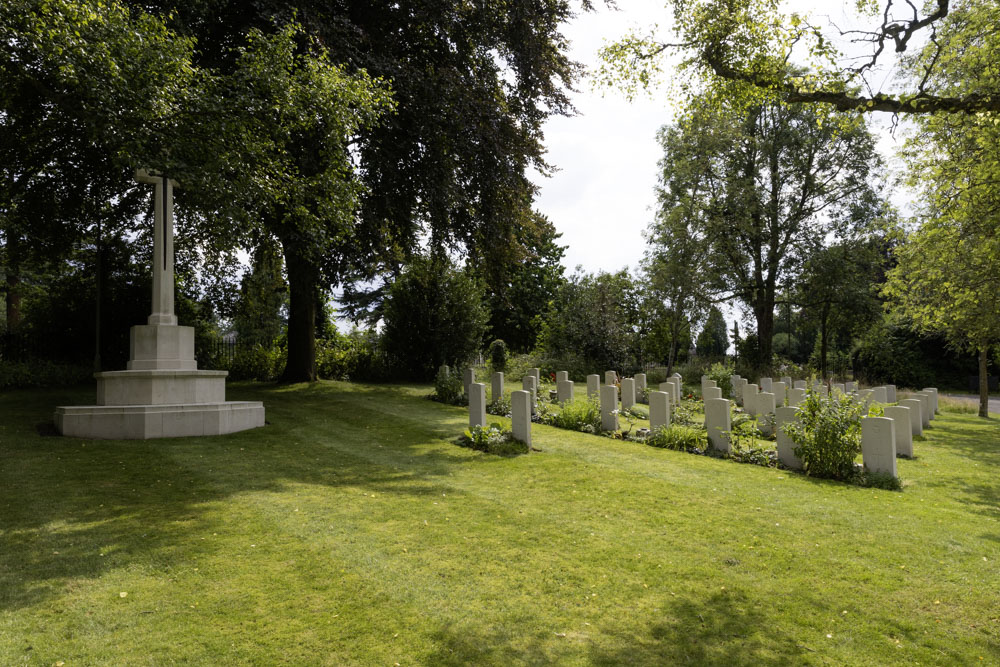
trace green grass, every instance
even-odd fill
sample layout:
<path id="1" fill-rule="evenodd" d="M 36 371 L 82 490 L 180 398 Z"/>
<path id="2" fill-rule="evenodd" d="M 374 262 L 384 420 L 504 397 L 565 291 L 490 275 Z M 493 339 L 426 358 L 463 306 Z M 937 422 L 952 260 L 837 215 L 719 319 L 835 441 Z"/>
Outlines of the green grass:
<path id="1" fill-rule="evenodd" d="M 467 411 L 423 399 L 429 388 L 326 383 L 285 387 L 231 386 L 230 397 L 264 399 L 269 426 L 226 437 L 148 441 L 88 441 L 50 436 L 46 424 L 55 405 L 91 402 L 91 392 L 12 392 L 0 395 L 0 664 L 373 664 L 944 664 L 1000 663 L 1000 424 L 970 415 L 943 413 L 915 446 L 917 459 L 898 461 L 904 492 L 864 489 L 768 469 L 536 425 L 532 439 L 542 451 L 510 459 L 487 455 L 452 444 L 467 424 Z"/>

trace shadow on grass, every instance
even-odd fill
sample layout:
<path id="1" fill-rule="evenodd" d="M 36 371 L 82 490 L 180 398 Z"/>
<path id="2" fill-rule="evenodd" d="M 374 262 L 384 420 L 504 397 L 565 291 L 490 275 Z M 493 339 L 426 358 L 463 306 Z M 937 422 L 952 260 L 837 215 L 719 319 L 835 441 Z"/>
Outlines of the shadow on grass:
<path id="1" fill-rule="evenodd" d="M 440 493 L 439 483 L 457 466 L 473 464 L 485 456 L 459 447 L 440 447 L 440 440 L 453 438 L 463 427 L 464 411 L 414 399 L 420 389 L 327 384 L 297 387 L 236 387 L 229 398 L 263 398 L 271 426 L 221 437 L 167 439 L 144 441 L 99 441 L 41 435 L 37 425 L 50 422 L 53 406 L 93 401 L 89 391 L 43 391 L 0 394 L 0 590 L 0 609 L 17 609 L 61 593 L 58 582 L 76 577 L 97 577 L 109 569 L 133 562 L 169 565 L 174 558 L 187 559 L 208 546 L 196 537 L 212 530 L 215 519 L 206 516 L 209 504 L 242 493 L 285 489 L 291 483 L 372 489 L 384 494 L 425 495 Z"/>
<path id="2" fill-rule="evenodd" d="M 622 627 L 621 619 L 610 619 L 607 627 L 594 627 L 593 634 L 601 638 L 599 643 L 594 643 L 588 630 L 559 632 L 531 627 L 530 623 L 522 625 L 515 634 L 507 627 L 484 633 L 482 626 L 449 627 L 435 634 L 434 639 L 438 650 L 426 659 L 428 664 L 456 666 L 474 664 L 557 664 L 561 662 L 578 662 L 597 665 L 670 665 L 676 664 L 755 665 L 793 665 L 802 663 L 804 654 L 815 650 L 774 629 L 775 623 L 742 595 L 718 593 L 700 601 L 678 601 L 664 609 L 663 616 L 672 620 Z"/>

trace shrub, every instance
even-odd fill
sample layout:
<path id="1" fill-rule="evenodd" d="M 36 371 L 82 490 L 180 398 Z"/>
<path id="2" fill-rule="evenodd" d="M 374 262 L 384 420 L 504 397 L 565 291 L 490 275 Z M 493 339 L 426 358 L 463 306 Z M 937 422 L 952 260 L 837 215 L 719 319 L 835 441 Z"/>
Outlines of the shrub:
<path id="1" fill-rule="evenodd" d="M 503 340 L 497 338 L 489 345 L 489 352 L 492 370 L 496 372 L 502 372 L 505 370 L 507 357 L 507 347 Z"/>
<path id="2" fill-rule="evenodd" d="M 541 421 L 542 423 L 564 429 L 598 434 L 601 430 L 601 416 L 599 404 L 596 399 L 586 399 L 578 398 L 563 404 L 560 411 L 545 411 Z"/>
<path id="3" fill-rule="evenodd" d="M 93 370 L 91 366 L 64 364 L 55 363 L 47 360 L 15 361 L 0 360 L 0 390 L 23 388 L 76 385 L 91 381 L 93 377 Z"/>
<path id="4" fill-rule="evenodd" d="M 652 430 L 645 442 L 650 446 L 678 451 L 702 453 L 708 448 L 707 431 L 687 426 L 673 424 L 666 427 L 661 426 Z"/>
<path id="5" fill-rule="evenodd" d="M 716 362 L 711 365 L 705 374 L 710 379 L 716 382 L 716 386 L 720 388 L 724 397 L 730 396 L 732 392 L 731 376 L 735 373 L 735 368 L 733 364 L 728 362 Z"/>
<path id="6" fill-rule="evenodd" d="M 695 407 L 693 401 L 682 399 L 678 404 L 672 407 L 672 414 L 671 421 L 676 424 L 686 426 L 695 426 L 699 424 L 695 416 Z"/>
<path id="7" fill-rule="evenodd" d="M 287 357 L 287 351 L 283 344 L 275 344 L 268 346 L 261 344 L 252 345 L 238 345 L 232 360 L 226 363 L 221 364 L 222 368 L 229 371 L 229 380 L 246 380 L 269 381 L 277 379 L 284 370 Z"/>
<path id="8" fill-rule="evenodd" d="M 467 430 L 458 438 L 458 444 L 480 451 L 501 456 L 510 456 L 527 453 L 529 448 L 525 443 L 515 440 L 511 431 L 504 428 L 498 423 L 493 423 L 487 427 L 477 426 Z"/>
<path id="9" fill-rule="evenodd" d="M 486 412 L 492 415 L 510 417 L 511 415 L 511 402 L 506 398 L 502 396 L 487 405 Z"/>
<path id="10" fill-rule="evenodd" d="M 756 444 L 756 440 L 762 437 L 758 420 L 755 416 L 744 413 L 739 413 L 733 419 L 730 430 L 727 435 L 732 447 L 736 449 L 740 448 L 745 449 L 753 448 Z"/>
<path id="11" fill-rule="evenodd" d="M 434 400 L 453 405 L 467 405 L 467 398 L 464 394 L 464 387 L 462 378 L 454 371 L 450 369 L 446 366 L 442 366 L 438 371 L 435 380 L 435 392 L 430 396 Z"/>
<path id="12" fill-rule="evenodd" d="M 830 397 L 824 397 L 813 391 L 809 391 L 804 402 L 799 405 L 797 413 L 798 421 L 784 425 L 785 431 L 796 445 L 794 452 L 800 459 L 807 474 L 815 476 L 850 481 L 856 476 L 855 459 L 861 452 L 861 418 L 867 414 L 863 402 L 856 403 L 848 396 L 838 395 Z"/>

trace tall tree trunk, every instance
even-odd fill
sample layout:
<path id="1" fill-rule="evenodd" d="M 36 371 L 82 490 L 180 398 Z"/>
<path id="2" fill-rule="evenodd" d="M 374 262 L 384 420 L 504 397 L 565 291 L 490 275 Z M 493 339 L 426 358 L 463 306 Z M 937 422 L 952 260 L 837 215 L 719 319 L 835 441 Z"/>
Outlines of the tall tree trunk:
<path id="1" fill-rule="evenodd" d="M 289 285 L 289 318 L 287 332 L 288 353 L 285 370 L 280 380 L 284 382 L 311 382 L 316 380 L 315 360 L 316 356 L 315 338 L 318 283 L 318 271 L 296 249 L 293 243 L 282 242 Z"/>
<path id="2" fill-rule="evenodd" d="M 772 342 L 774 327 L 774 299 L 772 294 L 769 298 L 765 297 L 754 307 L 755 317 L 757 325 L 758 344 L 757 348 L 758 358 L 756 362 L 756 370 L 763 374 L 770 372 L 772 361 Z"/>
<path id="3" fill-rule="evenodd" d="M 988 409 L 989 405 L 988 370 L 988 345 L 982 345 L 979 351 L 979 384 L 980 404 L 978 416 L 988 419 L 989 415 Z"/>
<path id="4" fill-rule="evenodd" d="M 824 383 L 827 378 L 828 330 L 829 304 L 824 304 L 822 309 L 821 322 L 821 375 L 821 379 Z"/>
<path id="5" fill-rule="evenodd" d="M 670 334 L 671 339 L 668 357 L 668 361 L 667 376 L 670 377 L 673 373 L 673 366 L 676 358 L 677 340 L 677 331 L 679 328 L 677 321 L 676 311 L 675 310 L 671 320 Z"/>
<path id="6" fill-rule="evenodd" d="M 6 277 L 5 282 L 6 304 L 6 316 L 7 330 L 13 332 L 18 328 L 22 320 L 21 311 L 21 295 L 20 286 L 21 282 L 20 267 L 20 239 L 14 234 L 10 234 L 7 239 L 6 256 Z"/>

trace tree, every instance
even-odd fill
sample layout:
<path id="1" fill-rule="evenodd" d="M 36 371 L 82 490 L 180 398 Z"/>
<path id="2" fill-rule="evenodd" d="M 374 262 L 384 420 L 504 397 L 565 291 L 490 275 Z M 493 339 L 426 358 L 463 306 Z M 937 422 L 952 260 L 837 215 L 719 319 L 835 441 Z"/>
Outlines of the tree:
<path id="1" fill-rule="evenodd" d="M 714 306 L 709 309 L 708 316 L 696 343 L 698 355 L 707 358 L 720 358 L 725 356 L 728 346 L 726 323 L 721 311 Z"/>
<path id="2" fill-rule="evenodd" d="M 954 89 L 948 79 L 955 74 L 968 79 L 981 78 L 982 65 L 996 61 L 999 44 L 994 27 L 999 17 L 997 4 L 984 0 L 967 0 L 952 8 L 951 0 L 934 0 L 924 4 L 896 1 L 852 3 L 857 13 L 849 22 L 873 27 L 823 28 L 796 13 L 786 14 L 775 0 L 736 2 L 729 0 L 670 0 L 677 40 L 669 43 L 654 33 L 630 35 L 604 49 L 604 79 L 631 92 L 654 84 L 662 70 L 664 55 L 678 53 L 683 57 L 679 70 L 688 74 L 687 82 L 705 83 L 730 104 L 778 98 L 789 103 L 824 103 L 840 111 L 886 111 L 899 114 L 975 113 L 1000 111 L 1000 90 L 991 72 L 992 85 Z M 885 75 L 899 65 L 908 75 L 900 88 L 898 78 Z M 808 64 L 808 69 L 788 70 L 787 63 Z M 916 49 L 918 57 L 908 57 Z"/>
<path id="3" fill-rule="evenodd" d="M 413 258 L 390 288 L 384 306 L 383 347 L 395 367 L 407 377 L 422 380 L 432 379 L 440 364 L 456 366 L 470 360 L 479 348 L 486 326 L 487 313 L 482 302 L 482 289 L 467 271 L 456 270 L 446 256 L 438 254 Z"/>
<path id="4" fill-rule="evenodd" d="M 357 166 L 359 215 L 351 223 L 349 240 L 337 254 L 337 271 L 308 269 L 305 276 L 288 274 L 290 281 L 322 276 L 333 284 L 395 279 L 410 254 L 419 253 L 425 238 L 437 249 L 466 252 L 494 293 L 511 302 L 505 285 L 511 282 L 510 267 L 532 260 L 531 235 L 520 231 L 535 224 L 531 204 L 536 189 L 525 174 L 530 166 L 544 173 L 542 125 L 550 115 L 572 113 L 567 93 L 580 68 L 566 57 L 567 42 L 559 30 L 574 13 L 569 0 L 526 0 L 518 3 L 445 1 L 433 3 L 318 3 L 289 0 L 264 0 L 250 4 L 233 0 L 162 1 L 157 3 L 166 19 L 179 33 L 198 37 L 198 65 L 224 74 L 234 67 L 233 49 L 251 29 L 269 34 L 293 19 L 305 27 L 299 45 L 323 44 L 330 52 L 330 61 L 343 65 L 344 74 L 359 74 L 391 82 L 396 112 L 363 129 L 350 147 Z M 304 367 L 309 354 L 292 352 L 309 343 L 294 331 L 308 313 L 299 313 L 300 291 L 291 284 L 289 369 Z M 382 292 L 360 298 L 377 309 Z M 301 263 L 285 256 L 290 273 Z M 298 247 L 310 238 L 299 234 Z"/>
<path id="5" fill-rule="evenodd" d="M 627 272 L 586 274 L 578 269 L 559 289 L 543 319 L 537 345 L 547 356 L 567 362 L 577 362 L 582 369 L 604 368 L 624 371 L 637 365 L 637 336 L 639 328 L 639 294 L 633 281 Z"/>
<path id="6" fill-rule="evenodd" d="M 805 313 L 819 325 L 818 344 L 820 351 L 820 378 L 827 379 L 829 346 L 832 328 L 843 329 L 849 335 L 880 319 L 881 302 L 878 298 L 878 286 L 884 282 L 884 255 L 882 238 L 862 238 L 845 241 L 820 248 L 805 260 L 801 277 L 796 281 L 797 293 L 794 297 Z"/>
<path id="7" fill-rule="evenodd" d="M 695 240 L 705 248 L 705 261 L 688 267 L 715 301 L 735 298 L 746 306 L 756 322 L 757 358 L 745 360 L 750 368 L 770 368 L 777 289 L 793 281 L 803 261 L 830 237 L 844 237 L 867 225 L 885 207 L 869 180 L 879 163 L 872 139 L 860 117 L 841 117 L 837 122 L 809 107 L 767 103 L 747 109 L 720 109 L 706 99 L 697 99 L 678 123 L 661 131 L 667 188 L 673 195 L 660 204 L 663 211 L 685 216 L 689 230 L 674 237 Z"/>
<path id="8" fill-rule="evenodd" d="M 253 255 L 251 269 L 242 279 L 233 319 L 233 328 L 241 341 L 248 341 L 258 343 L 272 343 L 284 327 L 288 297 L 287 285 L 283 277 L 280 249 L 275 244 L 264 241 L 257 245 Z"/>

